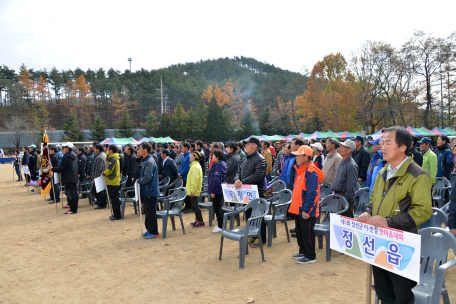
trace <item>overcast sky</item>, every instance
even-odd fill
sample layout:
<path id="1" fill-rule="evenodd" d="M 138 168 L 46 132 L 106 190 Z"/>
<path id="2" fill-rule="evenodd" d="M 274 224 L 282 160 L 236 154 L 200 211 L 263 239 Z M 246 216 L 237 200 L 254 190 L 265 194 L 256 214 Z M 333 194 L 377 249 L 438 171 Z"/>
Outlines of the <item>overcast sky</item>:
<path id="1" fill-rule="evenodd" d="M 415 29 L 432 32 L 439 37 L 446 37 L 456 30 L 456 1 L 362 1 L 187 1 L 103 1 L 99 0 L 57 1 L 0 0 L 0 62 L 17 71 L 23 62 L 29 68 L 40 69 L 44 68 L 71 69 L 78 67 L 83 69 L 114 68 L 123 71 L 129 67 L 128 56 L 133 58 L 132 69 L 155 69 L 175 64 L 224 57 L 245 56 L 269 63 L 281 68 L 299 72 L 305 66 L 310 68 L 327 54 L 340 52 L 347 57 L 366 40 L 383 41 L 399 48 Z"/>

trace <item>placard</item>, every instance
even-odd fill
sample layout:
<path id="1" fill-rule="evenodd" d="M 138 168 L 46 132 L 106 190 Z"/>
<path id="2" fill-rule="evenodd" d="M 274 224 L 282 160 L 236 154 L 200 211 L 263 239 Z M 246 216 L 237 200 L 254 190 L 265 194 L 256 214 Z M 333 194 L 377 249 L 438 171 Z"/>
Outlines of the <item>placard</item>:
<path id="1" fill-rule="evenodd" d="M 25 175 L 29 175 L 30 173 L 29 174 L 29 170 L 28 166 L 23 166 L 23 171 Z"/>
<path id="2" fill-rule="evenodd" d="M 59 184 L 60 182 L 60 173 L 55 173 L 53 174 L 54 180 L 54 184 Z"/>
<path id="3" fill-rule="evenodd" d="M 98 193 L 106 189 L 107 187 L 106 180 L 105 176 L 101 176 L 99 177 L 94 179 L 95 186 L 96 188 L 96 192 Z"/>
<path id="4" fill-rule="evenodd" d="M 334 214 L 330 214 L 330 248 L 378 267 L 415 281 L 419 283 L 420 277 L 421 239 L 420 235 L 390 228 L 378 228 L 368 223 L 360 222 L 350 218 Z"/>
<path id="5" fill-rule="evenodd" d="M 248 204 L 250 201 L 259 197 L 258 187 L 255 185 L 242 185 L 239 189 L 235 189 L 234 184 L 222 184 L 222 189 L 225 201 L 226 202 L 241 203 Z"/>
<path id="6" fill-rule="evenodd" d="M 139 200 L 140 192 L 140 184 L 136 182 L 135 185 L 135 195 L 134 200 L 137 201 Z"/>

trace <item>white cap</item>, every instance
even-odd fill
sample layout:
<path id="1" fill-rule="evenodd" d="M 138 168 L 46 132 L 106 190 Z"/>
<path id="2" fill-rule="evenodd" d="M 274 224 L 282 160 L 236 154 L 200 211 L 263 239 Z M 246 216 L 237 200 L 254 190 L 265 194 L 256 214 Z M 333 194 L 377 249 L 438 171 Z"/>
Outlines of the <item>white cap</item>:
<path id="1" fill-rule="evenodd" d="M 74 145 L 70 142 L 68 142 L 66 143 L 61 146 L 66 147 L 73 149 L 74 147 Z"/>
<path id="2" fill-rule="evenodd" d="M 311 144 L 311 147 L 315 147 L 320 151 L 324 150 L 323 149 L 323 148 L 321 144 L 317 142 L 318 143 Z"/>

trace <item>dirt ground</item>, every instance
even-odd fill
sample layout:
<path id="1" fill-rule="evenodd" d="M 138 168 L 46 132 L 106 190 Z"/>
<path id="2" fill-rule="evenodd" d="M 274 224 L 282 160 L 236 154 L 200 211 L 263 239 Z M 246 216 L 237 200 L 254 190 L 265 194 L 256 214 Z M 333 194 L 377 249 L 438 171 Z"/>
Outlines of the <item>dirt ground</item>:
<path id="1" fill-rule="evenodd" d="M 298 264 L 291 256 L 297 253 L 296 238 L 287 243 L 284 225 L 278 224 L 278 237 L 273 240 L 272 248 L 265 247 L 266 262 L 262 262 L 259 249 L 251 249 L 243 271 L 238 268 L 238 244 L 227 239 L 224 243 L 223 259 L 219 262 L 220 234 L 211 233 L 212 227 L 193 228 L 188 224 L 194 220 L 193 214 L 184 214 L 185 236 L 179 224 L 176 231 L 168 230 L 167 239 L 144 240 L 140 236 L 140 223 L 131 206 L 127 206 L 125 220 L 110 222 L 110 210 L 94 210 L 89 204 L 87 199 L 80 199 L 78 213 L 65 216 L 60 204 L 57 216 L 55 205 L 49 205 L 39 194 L 27 192 L 27 188 L 12 180 L 12 169 L 10 165 L 0 165 L 0 226 L 0 278 L 0 303 L 142 303 L 152 301 L 156 303 L 246 303 L 249 297 L 253 297 L 256 303 L 365 303 L 366 285 L 366 263 L 333 251 L 331 263 L 325 262 L 325 249 L 317 249 L 317 262 L 309 265 Z M 456 302 L 456 268 L 451 268 L 445 274 L 451 301 Z M 202 211 L 204 219 L 208 219 L 207 209 Z M 294 223 L 289 221 L 289 228 L 294 228 Z M 159 219 L 159 232 L 163 222 Z"/>

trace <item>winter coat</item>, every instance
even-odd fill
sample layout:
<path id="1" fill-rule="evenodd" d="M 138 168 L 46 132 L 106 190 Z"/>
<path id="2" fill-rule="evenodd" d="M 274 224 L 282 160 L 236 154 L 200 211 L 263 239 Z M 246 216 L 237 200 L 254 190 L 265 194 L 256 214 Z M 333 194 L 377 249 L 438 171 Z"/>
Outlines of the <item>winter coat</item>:
<path id="1" fill-rule="evenodd" d="M 431 179 L 432 184 L 436 183 L 435 182 L 435 178 L 437 174 L 437 163 L 438 163 L 436 154 L 430 149 L 429 149 L 423 153 L 423 163 L 422 167 L 429 175 Z"/>
<path id="2" fill-rule="evenodd" d="M 262 154 L 265 159 L 267 164 L 266 171 L 269 174 L 273 173 L 272 172 L 272 167 L 273 157 L 271 152 L 270 149 L 265 149 Z"/>
<path id="3" fill-rule="evenodd" d="M 128 175 L 128 179 L 130 180 L 133 178 L 135 178 L 136 169 L 137 167 L 137 163 L 136 159 L 137 159 L 136 155 L 133 153 L 129 155 L 128 160 L 127 170 L 125 172 L 124 170 L 124 175 Z"/>
<path id="4" fill-rule="evenodd" d="M 95 155 L 94 152 L 91 152 L 87 154 L 86 162 L 84 172 L 85 170 L 85 174 L 90 176 L 91 174 L 93 163 Z"/>
<path id="5" fill-rule="evenodd" d="M 383 156 L 381 152 L 379 151 L 378 151 L 371 154 L 371 160 L 368 168 L 367 177 L 366 187 L 369 187 L 369 189 L 374 182 L 375 182 L 375 178 L 373 178 L 373 173 L 375 168 L 380 164 L 381 160 L 383 160 Z"/>
<path id="6" fill-rule="evenodd" d="M 226 158 L 225 162 L 227 166 L 226 173 L 225 182 L 228 184 L 234 184 L 236 175 L 238 168 L 240 160 L 240 156 L 239 155 L 235 153 L 231 153 L 226 156 Z"/>
<path id="7" fill-rule="evenodd" d="M 453 154 L 448 144 L 445 144 L 445 145 L 438 147 L 438 152 L 436 153 L 437 157 L 437 173 L 436 177 L 447 177 L 449 180 L 451 177 L 451 169 L 453 165 Z"/>
<path id="8" fill-rule="evenodd" d="M 291 183 L 290 180 L 291 171 L 292 167 L 292 163 L 294 162 L 294 158 L 293 155 L 285 155 L 280 178 L 286 185 L 289 185 Z"/>
<path id="9" fill-rule="evenodd" d="M 106 178 L 106 184 L 112 186 L 120 186 L 120 158 L 119 153 L 114 153 L 112 154 L 107 156 L 106 161 L 107 161 L 107 165 L 106 169 L 103 173 L 103 174 Z"/>
<path id="10" fill-rule="evenodd" d="M 266 172 L 266 165 L 267 167 L 266 161 L 262 155 L 255 151 L 246 157 L 245 161 L 242 163 L 236 176 L 236 179 L 239 179 L 243 184 L 250 185 L 257 185 L 260 194 L 264 193 L 264 180 Z"/>
<path id="11" fill-rule="evenodd" d="M 187 195 L 194 194 L 195 196 L 199 196 L 201 192 L 203 176 L 201 167 L 198 161 L 194 160 L 196 161 L 191 162 L 190 166 L 190 170 L 188 172 L 186 186 L 187 191 Z"/>
<path id="12" fill-rule="evenodd" d="M 284 156 L 282 150 L 279 150 L 279 151 L 275 160 L 274 163 L 273 171 L 274 175 L 277 175 L 277 171 L 281 170 L 281 165 L 283 164 Z"/>
<path id="13" fill-rule="evenodd" d="M 418 151 L 417 152 L 416 147 L 413 146 L 410 151 L 413 155 L 413 160 L 416 164 L 417 163 L 421 168 L 423 164 L 423 158 L 422 154 Z"/>
<path id="14" fill-rule="evenodd" d="M 78 182 L 78 159 L 76 154 L 73 150 L 63 156 L 60 163 L 58 167 L 54 167 L 53 166 L 52 171 L 57 173 L 61 173 L 61 180 L 63 184 L 77 184 Z"/>
<path id="15" fill-rule="evenodd" d="M 80 153 L 82 154 L 78 154 L 78 173 L 80 176 L 81 177 L 85 176 L 85 168 L 87 157 L 83 154 L 85 153 Z"/>
<path id="16" fill-rule="evenodd" d="M 323 168 L 324 162 L 324 157 L 323 153 L 319 151 L 318 154 L 315 154 L 315 152 L 312 160 L 315 166 L 321 170 Z"/>
<path id="17" fill-rule="evenodd" d="M 205 153 L 203 149 L 202 149 L 197 152 L 200 152 L 201 156 L 201 160 L 199 162 L 202 169 L 203 175 L 204 177 L 206 174 L 205 157 Z"/>
<path id="18" fill-rule="evenodd" d="M 176 156 L 175 161 L 175 162 L 177 170 L 181 169 L 180 168 L 181 163 L 183 155 L 183 152 L 181 152 Z"/>
<path id="19" fill-rule="evenodd" d="M 130 156 L 125 153 L 121 166 L 121 171 L 123 175 L 127 175 L 128 168 L 129 164 L 129 160 Z"/>
<path id="20" fill-rule="evenodd" d="M 368 206 L 366 207 L 366 211 L 373 216 L 378 215 L 385 217 L 389 228 L 401 230 L 413 233 L 418 233 L 418 227 L 423 223 L 429 219 L 432 213 L 431 181 L 428 174 L 419 166 L 414 162 L 411 153 L 409 156 L 394 175 L 387 181 L 387 174 L 388 164 L 379 173 L 379 175 L 375 182 Z"/>
<path id="21" fill-rule="evenodd" d="M 141 170 L 142 166 L 143 158 L 142 156 L 136 158 L 136 166 L 134 176 L 135 180 L 138 180 L 140 178 Z"/>
<path id="22" fill-rule="evenodd" d="M 358 178 L 362 178 L 362 181 L 367 181 L 367 169 L 368 169 L 371 157 L 369 152 L 363 145 L 358 152 L 358 150 L 353 151 L 352 156 L 356 163 L 358 167 Z"/>
<path id="23" fill-rule="evenodd" d="M 335 151 L 331 153 L 328 153 L 324 163 L 323 166 L 322 170 L 325 175 L 325 179 L 321 182 L 324 184 L 328 184 L 332 186 L 336 178 L 339 166 L 343 159 L 337 151 Z"/>
<path id="24" fill-rule="evenodd" d="M 95 154 L 92 168 L 91 180 L 93 181 L 96 178 L 100 177 L 103 172 L 105 171 L 106 167 L 106 154 L 102 152 L 99 155 Z"/>
<path id="25" fill-rule="evenodd" d="M 158 167 L 156 161 L 150 153 L 144 160 L 140 161 L 141 165 L 140 178 L 137 180 L 140 185 L 140 195 L 148 197 L 156 197 L 160 196 L 159 185 Z"/>
<path id="26" fill-rule="evenodd" d="M 28 165 L 29 157 L 29 156 L 28 152 L 24 152 L 22 159 L 21 165 L 23 166 Z"/>
<path id="27" fill-rule="evenodd" d="M 207 193 L 210 194 L 223 194 L 221 184 L 225 182 L 226 176 L 227 164 L 222 160 L 220 160 L 212 166 L 210 170 L 208 172 L 208 186 Z"/>
<path id="28" fill-rule="evenodd" d="M 35 150 L 30 154 L 29 158 L 28 165 L 30 172 L 31 173 L 36 171 L 37 163 L 37 154 Z"/>
<path id="29" fill-rule="evenodd" d="M 190 169 L 190 153 L 188 152 L 184 154 L 183 154 L 178 172 L 178 174 L 181 174 L 182 178 L 182 180 L 187 180 L 187 176 Z"/>
<path id="30" fill-rule="evenodd" d="M 60 158 L 58 154 L 59 153 L 54 153 L 54 154 L 50 156 L 50 159 L 52 167 L 58 167 L 60 162 Z"/>
<path id="31" fill-rule="evenodd" d="M 162 159 L 161 160 L 159 168 L 159 175 L 162 175 L 162 178 L 170 177 L 170 183 L 174 181 L 177 177 L 177 169 L 174 162 L 171 158 L 168 157 L 164 163 Z"/>
<path id="32" fill-rule="evenodd" d="M 176 152 L 174 151 L 176 150 L 172 150 L 171 152 L 170 150 L 170 154 L 169 156 L 172 160 L 176 160 L 175 159 L 177 156 Z"/>

